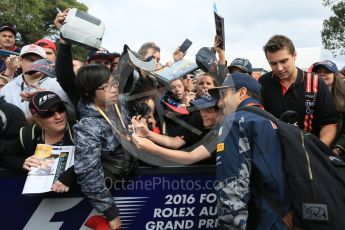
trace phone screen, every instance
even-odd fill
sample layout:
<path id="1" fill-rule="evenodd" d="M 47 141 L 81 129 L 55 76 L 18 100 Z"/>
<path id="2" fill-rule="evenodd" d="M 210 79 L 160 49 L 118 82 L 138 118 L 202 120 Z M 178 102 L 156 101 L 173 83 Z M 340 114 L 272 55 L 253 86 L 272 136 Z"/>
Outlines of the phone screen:
<path id="1" fill-rule="evenodd" d="M 179 49 L 181 51 L 179 52 L 185 53 L 192 44 L 192 42 L 188 39 L 186 39 L 181 45 Z"/>

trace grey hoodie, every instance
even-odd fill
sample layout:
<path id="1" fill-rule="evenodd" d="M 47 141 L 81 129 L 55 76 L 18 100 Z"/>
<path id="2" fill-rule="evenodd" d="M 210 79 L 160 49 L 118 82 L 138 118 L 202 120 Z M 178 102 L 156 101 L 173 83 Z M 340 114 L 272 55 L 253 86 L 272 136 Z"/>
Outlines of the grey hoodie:
<path id="1" fill-rule="evenodd" d="M 104 214 L 109 221 L 112 220 L 119 215 L 119 211 L 115 204 L 114 197 L 106 186 L 104 178 L 104 173 L 101 161 L 101 154 L 106 152 L 107 153 L 115 156 L 116 149 L 121 147 L 115 136 L 111 126 L 96 109 L 94 104 L 87 104 L 80 100 L 78 104 L 78 108 L 81 119 L 74 127 L 75 139 L 75 156 L 74 169 L 77 176 L 77 181 L 80 186 L 82 191 L 94 208 L 98 211 Z"/>

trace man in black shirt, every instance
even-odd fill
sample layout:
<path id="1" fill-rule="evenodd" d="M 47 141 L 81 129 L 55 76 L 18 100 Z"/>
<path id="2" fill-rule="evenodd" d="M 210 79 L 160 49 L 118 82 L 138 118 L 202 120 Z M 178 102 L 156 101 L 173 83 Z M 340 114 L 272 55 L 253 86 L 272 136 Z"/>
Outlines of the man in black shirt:
<path id="1" fill-rule="evenodd" d="M 0 97 L 0 166 L 4 166 L 8 165 L 4 162 L 3 157 L 6 154 L 13 154 L 9 150 L 9 146 L 16 141 L 19 136 L 19 132 L 20 128 L 26 125 L 27 123 L 25 116 L 21 109 L 14 105 L 5 101 L 4 97 Z"/>
<path id="2" fill-rule="evenodd" d="M 325 144 L 330 145 L 336 134 L 336 128 L 337 114 L 335 106 L 325 84 L 322 79 L 313 77 L 311 81 L 316 78 L 315 83 L 307 84 L 312 87 L 317 88 L 315 99 L 312 103 L 312 107 L 304 105 L 308 103 L 306 99 L 306 92 L 307 73 L 296 67 L 295 63 L 296 57 L 296 53 L 295 48 L 291 40 L 285 36 L 281 35 L 274 35 L 267 43 L 264 47 L 264 51 L 267 59 L 272 69 L 272 71 L 263 75 L 259 80 L 262 87 L 262 91 L 263 105 L 266 110 L 278 117 L 280 117 L 285 111 L 290 110 L 297 112 L 297 123 L 300 128 L 309 131 L 320 138 Z M 311 108 L 311 113 L 307 108 Z"/>

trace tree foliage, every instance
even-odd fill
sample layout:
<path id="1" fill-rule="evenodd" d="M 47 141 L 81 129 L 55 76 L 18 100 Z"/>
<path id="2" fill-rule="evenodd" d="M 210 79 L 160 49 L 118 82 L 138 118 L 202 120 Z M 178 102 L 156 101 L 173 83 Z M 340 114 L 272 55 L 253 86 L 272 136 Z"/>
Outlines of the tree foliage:
<path id="1" fill-rule="evenodd" d="M 331 9 L 334 14 L 328 19 L 324 20 L 323 25 L 323 29 L 321 32 L 322 42 L 325 48 L 326 49 L 331 50 L 334 56 L 340 55 L 344 55 L 345 53 L 345 0 L 324 0 L 322 5 L 326 6 L 331 7 Z"/>
<path id="2" fill-rule="evenodd" d="M 58 7 L 62 11 L 67 8 L 76 8 L 84 11 L 88 10 L 87 6 L 74 0 L 0 0 L 0 21 L 1 23 L 5 22 L 15 24 L 18 32 L 17 37 L 17 44 L 22 45 L 33 43 L 39 39 L 45 37 L 49 37 L 55 41 L 58 37 L 58 32 L 54 25 L 54 20 L 56 16 Z M 76 49 L 77 56 L 81 56 L 85 57 L 85 51 L 79 48 Z"/>

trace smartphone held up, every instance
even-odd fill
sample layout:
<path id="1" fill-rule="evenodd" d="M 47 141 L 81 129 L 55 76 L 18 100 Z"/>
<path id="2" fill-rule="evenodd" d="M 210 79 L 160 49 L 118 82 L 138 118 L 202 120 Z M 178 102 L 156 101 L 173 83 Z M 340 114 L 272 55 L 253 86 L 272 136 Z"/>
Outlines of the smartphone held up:
<path id="1" fill-rule="evenodd" d="M 192 41 L 188 40 L 190 39 L 185 39 L 185 41 L 180 45 L 179 50 L 180 52 L 185 53 L 189 48 L 192 44 Z"/>

